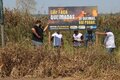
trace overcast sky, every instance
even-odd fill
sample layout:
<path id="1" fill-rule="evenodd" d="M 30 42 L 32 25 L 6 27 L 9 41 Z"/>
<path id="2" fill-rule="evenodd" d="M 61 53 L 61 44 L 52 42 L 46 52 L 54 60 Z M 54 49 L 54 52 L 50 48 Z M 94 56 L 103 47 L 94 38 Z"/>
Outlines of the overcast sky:
<path id="1" fill-rule="evenodd" d="M 55 6 L 98 6 L 98 12 L 101 13 L 109 13 L 113 12 L 111 13 L 120 12 L 120 0 L 36 0 L 37 4 L 36 5 L 36 11 L 34 12 L 39 13 L 37 12 L 45 13 L 46 12 L 47 14 L 48 10 L 48 7 Z M 16 2 L 15 4 L 16 0 L 3 0 L 4 6 L 4 7 L 11 8 L 11 9 L 16 7 Z"/>

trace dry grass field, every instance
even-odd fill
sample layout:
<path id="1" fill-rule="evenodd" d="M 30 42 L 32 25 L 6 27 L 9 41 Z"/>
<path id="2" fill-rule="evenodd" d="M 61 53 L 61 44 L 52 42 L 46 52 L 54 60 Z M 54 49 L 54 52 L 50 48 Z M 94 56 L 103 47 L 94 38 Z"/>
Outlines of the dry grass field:
<path id="1" fill-rule="evenodd" d="M 65 32 L 63 31 L 64 38 L 65 42 L 64 46 L 60 49 L 53 48 L 52 46 L 47 43 L 48 36 L 47 33 L 49 32 L 45 32 L 45 42 L 44 46 L 40 49 L 38 50 L 33 47 L 31 43 L 31 28 L 36 18 L 31 15 L 27 13 L 23 13 L 16 10 L 17 9 L 13 10 L 5 9 L 5 37 L 6 45 L 4 48 L 0 48 L 0 80 L 119 80 L 120 78 L 120 51 L 119 47 L 120 43 L 120 37 L 119 39 L 120 33 L 120 16 L 112 14 L 106 15 L 102 15 L 98 17 L 98 31 L 101 31 L 108 26 L 111 28 L 115 35 L 117 48 L 116 49 L 114 53 L 115 54 L 107 54 L 106 50 L 105 49 L 102 45 L 102 37 L 99 38 L 99 42 L 100 44 L 96 46 L 96 45 L 88 47 L 88 48 L 83 47 L 79 48 L 73 48 L 72 45 L 72 39 L 70 36 L 72 35 L 72 31 Z M 48 16 L 39 16 L 39 19 L 42 20 L 42 25 L 45 26 L 47 25 Z"/>

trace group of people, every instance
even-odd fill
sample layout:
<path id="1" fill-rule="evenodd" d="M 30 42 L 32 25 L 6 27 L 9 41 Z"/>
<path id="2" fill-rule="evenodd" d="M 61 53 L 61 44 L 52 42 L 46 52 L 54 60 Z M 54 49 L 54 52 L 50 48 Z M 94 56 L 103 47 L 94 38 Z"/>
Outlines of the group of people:
<path id="1" fill-rule="evenodd" d="M 83 36 L 83 34 L 78 32 L 78 30 L 75 30 L 73 36 L 73 46 L 75 47 L 79 47 L 85 45 L 87 47 L 89 45 L 93 45 L 95 40 L 95 35 L 92 30 L 93 29 L 87 29 L 87 31 Z"/>
<path id="2" fill-rule="evenodd" d="M 84 46 L 83 45 L 84 42 L 86 47 L 90 44 L 91 45 L 93 45 L 95 40 L 95 36 L 92 30 L 90 29 L 88 29 L 86 34 L 84 36 L 81 32 L 80 34 L 78 30 L 75 30 L 73 36 L 72 36 L 73 38 L 72 43 L 73 41 L 73 46 L 76 47 Z M 56 32 L 52 34 L 52 36 L 51 40 L 53 44 L 54 47 L 61 47 L 63 44 L 63 38 L 61 33 L 59 32 L 61 31 L 56 31 Z"/>
<path id="3" fill-rule="evenodd" d="M 72 43 L 73 41 L 73 46 L 75 47 L 79 47 L 83 45 L 83 44 L 87 47 L 89 45 L 93 45 L 95 41 L 95 35 L 92 30 L 93 29 L 87 29 L 87 31 L 84 35 L 77 30 L 75 30 L 73 36 L 72 36 L 73 38 Z M 43 45 L 43 37 L 44 39 L 43 35 L 44 31 L 47 30 L 47 26 L 48 27 L 47 25 L 43 30 L 41 23 L 41 21 L 39 20 L 37 20 L 36 23 L 32 28 L 32 35 L 33 33 L 32 40 L 32 44 L 33 42 L 34 46 L 39 47 L 42 45 Z M 96 34 L 104 35 L 106 36 L 104 42 L 105 45 L 109 53 L 112 53 L 115 47 L 116 47 L 115 44 L 114 34 L 108 29 L 106 29 L 105 32 L 96 32 Z M 63 36 L 60 32 L 59 30 L 57 31 L 56 32 L 52 34 L 51 40 L 54 47 L 61 47 L 63 44 Z"/>

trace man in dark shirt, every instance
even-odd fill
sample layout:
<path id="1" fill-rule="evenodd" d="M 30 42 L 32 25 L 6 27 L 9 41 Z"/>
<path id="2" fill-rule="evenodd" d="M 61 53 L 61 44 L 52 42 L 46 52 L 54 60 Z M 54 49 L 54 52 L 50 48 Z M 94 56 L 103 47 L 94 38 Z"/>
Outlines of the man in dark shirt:
<path id="1" fill-rule="evenodd" d="M 41 25 L 41 21 L 39 20 L 37 20 L 35 26 L 32 27 L 32 39 L 33 45 L 38 47 L 42 45 L 43 45 L 43 32 L 46 31 L 44 30 L 48 28 L 43 29 Z"/>

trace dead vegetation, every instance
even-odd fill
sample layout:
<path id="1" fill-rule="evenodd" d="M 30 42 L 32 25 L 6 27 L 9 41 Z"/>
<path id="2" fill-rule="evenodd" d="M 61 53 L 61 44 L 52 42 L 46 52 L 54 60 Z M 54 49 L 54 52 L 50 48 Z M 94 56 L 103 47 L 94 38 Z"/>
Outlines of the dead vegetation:
<path id="1" fill-rule="evenodd" d="M 41 78 L 47 77 L 51 77 L 56 78 L 61 76 L 62 77 L 69 77 L 76 76 L 77 78 L 84 79 L 88 78 L 95 79 L 101 79 L 108 80 L 106 79 L 113 80 L 119 80 L 120 76 L 120 64 L 117 59 L 115 55 L 114 55 L 102 54 L 106 52 L 101 53 L 102 48 L 101 48 L 97 50 L 93 47 L 95 49 L 90 52 L 88 51 L 90 50 L 89 48 L 83 51 L 81 51 L 76 54 L 74 54 L 74 56 L 69 55 L 71 54 L 66 53 L 67 55 L 64 55 L 65 53 L 63 50 L 58 51 L 55 49 L 47 47 L 43 47 L 43 49 L 39 50 L 33 48 L 29 49 L 26 48 L 22 46 L 13 44 L 9 44 L 8 46 L 2 49 L 0 49 L 1 54 L 1 58 L 3 66 L 1 68 L 1 77 L 10 76 L 11 76 L 15 78 L 26 77 L 43 77 Z M 80 50 L 82 49 L 77 49 Z M 61 55 L 58 55 L 59 54 Z"/>
<path id="2" fill-rule="evenodd" d="M 35 19 L 36 21 L 36 18 L 26 13 L 22 13 L 17 10 L 16 9 L 11 11 L 11 10 L 6 9 L 5 12 L 5 31 L 6 47 L 2 48 L 0 48 L 0 76 L 3 77 L 9 76 L 14 78 L 27 77 L 40 77 L 42 78 L 47 77 L 51 77 L 55 78 L 60 77 L 64 77 L 68 80 L 70 80 L 70 79 L 66 77 L 69 77 L 76 80 L 119 80 L 120 78 L 120 61 L 119 56 L 120 58 L 119 52 L 116 51 L 114 55 L 108 55 L 102 47 L 94 46 L 89 48 L 85 48 L 73 49 L 70 45 L 71 39 L 67 39 L 71 36 L 65 35 L 65 45 L 62 49 L 58 50 L 53 48 L 47 44 L 44 45 L 42 49 L 38 50 L 33 48 L 33 47 L 30 40 L 31 36 L 31 28 L 33 25 Z M 112 16 L 103 16 L 99 17 L 98 28 L 101 32 L 106 25 L 111 26 L 116 26 L 113 30 L 116 36 L 120 36 L 119 31 L 119 20 L 120 18 L 118 16 L 114 16 L 110 15 Z M 48 16 L 44 16 L 40 18 L 43 22 L 43 26 L 47 25 Z M 117 48 L 118 50 L 119 48 L 119 44 L 120 38 L 118 37 L 116 38 Z M 46 34 L 44 38 L 48 37 Z"/>

